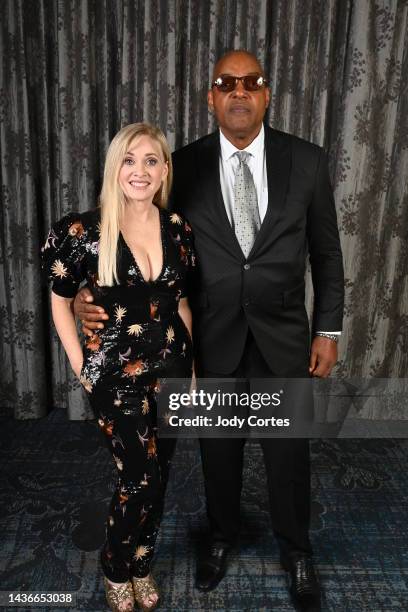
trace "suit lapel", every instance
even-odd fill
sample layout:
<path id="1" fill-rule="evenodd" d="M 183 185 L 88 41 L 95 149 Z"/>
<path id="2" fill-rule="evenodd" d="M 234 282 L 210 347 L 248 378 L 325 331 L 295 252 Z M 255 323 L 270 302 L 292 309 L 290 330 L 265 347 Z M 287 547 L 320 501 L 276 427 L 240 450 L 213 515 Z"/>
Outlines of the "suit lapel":
<path id="1" fill-rule="evenodd" d="M 283 138 L 279 133 L 265 125 L 265 149 L 268 185 L 268 206 L 267 211 L 250 254 L 251 259 L 263 244 L 271 239 L 271 233 L 284 207 L 291 169 L 291 151 L 288 139 Z M 219 130 L 205 139 L 200 148 L 198 163 L 201 194 L 205 194 L 208 215 L 205 215 L 215 227 L 215 234 L 234 255 L 240 259 L 245 259 L 234 232 L 231 227 L 226 211 L 221 189 L 219 169 L 220 144 L 219 137 Z"/>
<path id="2" fill-rule="evenodd" d="M 291 164 L 291 152 L 289 144 L 289 139 L 282 138 L 280 134 L 267 126 L 265 126 L 265 148 L 268 186 L 268 208 L 252 249 L 250 255 L 252 257 L 260 247 L 270 236 L 271 232 L 279 217 L 284 206 L 289 180 Z"/>
<path id="3" fill-rule="evenodd" d="M 202 192 L 205 196 L 207 203 L 209 215 L 213 224 L 216 226 L 215 233 L 232 252 L 235 256 L 244 257 L 234 232 L 230 224 L 223 199 L 220 180 L 219 165 L 220 147 L 219 130 L 209 136 L 203 143 L 199 153 L 200 159 L 198 160 L 199 174 Z"/>

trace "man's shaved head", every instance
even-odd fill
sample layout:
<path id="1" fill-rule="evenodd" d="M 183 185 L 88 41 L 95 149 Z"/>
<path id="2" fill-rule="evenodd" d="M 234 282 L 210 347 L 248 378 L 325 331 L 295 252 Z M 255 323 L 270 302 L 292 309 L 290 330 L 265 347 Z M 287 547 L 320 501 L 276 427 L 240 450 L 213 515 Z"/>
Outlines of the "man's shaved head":
<path id="1" fill-rule="evenodd" d="M 257 71 L 264 76 L 264 71 L 259 61 L 255 55 L 248 51 L 244 50 L 230 50 L 223 55 L 216 63 L 214 67 L 213 74 L 213 80 L 215 80 L 219 75 L 223 73 L 224 67 L 228 60 L 237 57 L 237 58 L 241 56 L 251 60 L 257 67 Z"/>

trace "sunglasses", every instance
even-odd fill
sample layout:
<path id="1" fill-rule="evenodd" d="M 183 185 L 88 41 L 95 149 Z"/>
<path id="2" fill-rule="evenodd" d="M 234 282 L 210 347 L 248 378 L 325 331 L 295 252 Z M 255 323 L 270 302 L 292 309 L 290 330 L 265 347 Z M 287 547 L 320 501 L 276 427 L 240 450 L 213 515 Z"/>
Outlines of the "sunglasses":
<path id="1" fill-rule="evenodd" d="M 263 76 L 258 74 L 252 75 L 246 75 L 241 77 L 229 75 L 221 75 L 212 83 L 212 87 L 216 87 L 218 91 L 225 92 L 229 92 L 233 91 L 236 87 L 239 81 L 241 81 L 245 90 L 248 91 L 259 91 L 262 87 L 267 85 L 267 80 Z"/>

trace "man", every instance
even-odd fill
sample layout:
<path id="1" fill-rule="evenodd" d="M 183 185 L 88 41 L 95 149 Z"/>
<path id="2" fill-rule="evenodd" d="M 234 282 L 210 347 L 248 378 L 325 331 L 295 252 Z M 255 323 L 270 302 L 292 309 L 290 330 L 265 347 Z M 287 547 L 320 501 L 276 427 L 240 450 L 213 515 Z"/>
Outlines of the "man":
<path id="1" fill-rule="evenodd" d="M 209 110 L 214 113 L 220 129 L 173 153 L 174 170 L 173 207 L 187 217 L 193 229 L 199 270 L 198 290 L 191 295 L 194 323 L 194 342 L 198 376 L 214 378 L 236 377 L 252 378 L 328 376 L 337 359 L 337 335 L 341 329 L 343 305 L 343 269 L 333 196 L 325 157 L 320 147 L 263 125 L 263 118 L 271 96 L 258 59 L 246 51 L 232 51 L 224 55 L 216 64 L 208 100 Z M 292 597 L 302 610 L 320 609 L 319 585 L 315 575 L 309 538 L 310 497 L 309 446 L 305 439 L 262 438 L 261 443 L 266 468 L 272 525 L 280 547 L 282 566 L 289 572 Z M 198 565 L 197 587 L 205 592 L 213 589 L 225 574 L 228 552 L 238 537 L 244 439 L 200 439 L 209 520 L 211 533 L 208 549 Z M 304 276 L 307 251 L 310 256 L 314 289 L 313 340 L 310 348 L 308 322 L 304 306 Z M 76 313 L 90 327 L 95 328 L 95 308 L 78 297 L 75 305 Z"/>

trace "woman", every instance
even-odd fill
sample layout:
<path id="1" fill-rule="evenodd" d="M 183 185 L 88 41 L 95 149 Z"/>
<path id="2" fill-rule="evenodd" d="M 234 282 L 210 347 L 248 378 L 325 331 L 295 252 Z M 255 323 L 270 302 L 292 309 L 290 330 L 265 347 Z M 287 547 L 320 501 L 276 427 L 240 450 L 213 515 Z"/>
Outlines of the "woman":
<path id="1" fill-rule="evenodd" d="M 190 227 L 180 216 L 164 211 L 172 179 L 171 155 L 165 138 L 160 130 L 148 124 L 139 123 L 126 126 L 115 136 L 107 152 L 99 210 L 68 214 L 53 227 L 42 250 L 44 265 L 52 282 L 52 310 L 55 326 L 73 369 L 86 390 L 118 470 L 118 483 L 111 502 L 107 524 L 107 539 L 101 553 L 107 599 L 112 611 L 132 610 L 135 602 L 145 611 L 157 606 L 158 591 L 149 569 L 160 522 L 169 464 L 174 448 L 175 441 L 156 437 L 156 407 L 162 377 L 190 378 L 192 374 L 191 315 L 185 293 L 187 278 L 194 265 Z M 83 351 L 79 341 L 71 304 L 80 283 L 86 278 L 97 304 L 102 305 L 109 315 L 105 328 L 87 339 Z"/>

